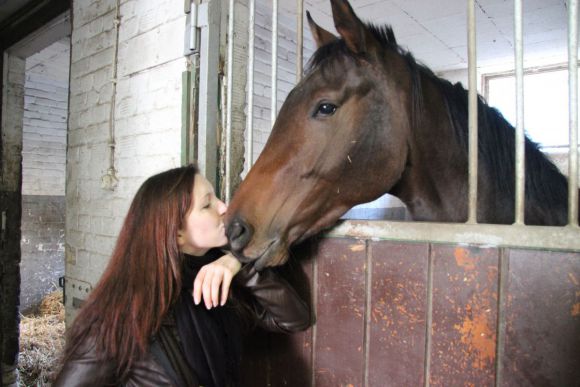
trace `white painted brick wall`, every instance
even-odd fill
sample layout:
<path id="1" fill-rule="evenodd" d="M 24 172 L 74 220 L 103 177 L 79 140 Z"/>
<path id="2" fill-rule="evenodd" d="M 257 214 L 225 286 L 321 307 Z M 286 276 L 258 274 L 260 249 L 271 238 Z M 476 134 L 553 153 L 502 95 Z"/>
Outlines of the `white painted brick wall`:
<path id="1" fill-rule="evenodd" d="M 272 9 L 271 0 L 256 1 L 255 32 L 254 102 L 254 150 L 253 159 L 256 160 L 263 149 L 271 131 L 272 123 L 270 119 L 271 103 L 271 67 Z M 277 97 L 277 106 L 279 110 L 287 95 L 296 83 L 296 61 L 297 19 L 295 8 L 288 10 L 282 5 L 278 12 L 278 45 L 277 84 L 278 88 Z M 304 20 L 304 64 L 309 59 L 315 48 L 306 20 Z"/>
<path id="2" fill-rule="evenodd" d="M 22 152 L 23 164 L 22 189 L 23 195 L 65 195 L 66 133 L 66 124 L 67 112 L 70 42 L 68 38 L 55 43 L 26 59 L 25 104 L 23 123 L 23 148 Z"/>
<path id="3" fill-rule="evenodd" d="M 182 50 L 185 24 L 183 2 L 171 0 L 125 0 L 121 1 L 118 61 L 118 77 L 115 108 L 115 165 L 119 182 L 115 191 L 101 189 L 101 177 L 108 169 L 109 151 L 108 144 L 112 85 L 111 80 L 115 34 L 114 28 L 115 0 L 73 0 L 72 52 L 67 177 L 67 211 L 66 232 L 67 276 L 95 284 L 108 261 L 127 210 L 137 189 L 146 178 L 158 172 L 180 165 L 181 139 L 181 77 L 186 65 Z"/>

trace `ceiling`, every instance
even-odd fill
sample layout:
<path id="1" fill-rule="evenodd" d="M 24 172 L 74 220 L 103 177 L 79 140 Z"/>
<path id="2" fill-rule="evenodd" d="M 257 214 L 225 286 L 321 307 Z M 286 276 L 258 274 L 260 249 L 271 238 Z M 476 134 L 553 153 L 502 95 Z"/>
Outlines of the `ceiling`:
<path id="1" fill-rule="evenodd" d="M 352 7 L 361 19 L 376 24 L 391 24 L 400 45 L 407 47 L 415 57 L 436 71 L 443 71 L 467 68 L 467 0 L 350 0 Z M 567 60 L 567 0 L 523 0 L 524 55 L 526 66 L 561 63 Z M 514 45 L 514 9 L 513 0 L 475 0 L 476 11 L 477 53 L 479 67 L 493 67 L 502 68 L 513 65 Z M 333 32 L 333 25 L 329 0 L 305 0 L 304 9 L 310 11 L 317 23 Z"/>
<path id="2" fill-rule="evenodd" d="M 3 21 L 20 9 L 24 7 L 27 4 L 36 0 L 0 0 L 0 26 Z"/>
<path id="3" fill-rule="evenodd" d="M 361 19 L 378 24 L 392 24 L 398 42 L 409 49 L 415 57 L 437 72 L 467 68 L 467 0 L 351 0 L 352 6 Z M 567 0 L 524 0 L 524 54 L 527 67 L 545 64 L 561 63 L 567 60 Z M 483 67 L 496 67 L 500 69 L 513 63 L 514 42 L 513 31 L 513 0 L 476 0 L 477 40 L 478 66 Z M 310 11 L 318 24 L 328 29 L 333 30 L 329 0 L 304 0 L 304 9 Z M 33 0 L 0 0 L 0 23 L 20 8 Z M 291 1 L 283 1 L 281 5 L 286 7 L 295 3 Z"/>

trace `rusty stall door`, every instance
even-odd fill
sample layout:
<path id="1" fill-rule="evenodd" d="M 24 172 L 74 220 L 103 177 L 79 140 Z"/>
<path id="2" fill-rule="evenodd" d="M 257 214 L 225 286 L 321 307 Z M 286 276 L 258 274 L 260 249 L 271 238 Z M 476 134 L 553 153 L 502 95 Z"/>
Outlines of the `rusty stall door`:
<path id="1" fill-rule="evenodd" d="M 364 386 L 371 387 L 394 386 L 580 386 L 580 253 L 517 249 L 463 245 L 364 240 L 349 238 L 323 238 L 300 247 L 293 255 L 297 258 L 291 265 L 302 273 L 291 277 L 316 307 L 316 324 L 306 332 L 288 337 L 257 332 L 247 340 L 243 386 Z"/>

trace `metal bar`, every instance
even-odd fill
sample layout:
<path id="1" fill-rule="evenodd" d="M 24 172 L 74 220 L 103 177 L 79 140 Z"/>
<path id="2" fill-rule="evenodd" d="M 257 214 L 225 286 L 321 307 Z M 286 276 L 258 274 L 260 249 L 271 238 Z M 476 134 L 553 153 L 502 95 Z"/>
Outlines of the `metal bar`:
<path id="1" fill-rule="evenodd" d="M 433 306 L 433 275 L 434 259 L 431 245 L 429 245 L 428 254 L 427 288 L 427 305 L 425 329 L 425 343 L 424 366 L 424 374 L 423 387 L 430 387 L 430 371 L 431 363 L 432 341 L 432 328 Z"/>
<path id="2" fill-rule="evenodd" d="M 318 306 L 318 296 L 319 282 L 318 277 L 319 273 L 318 266 L 318 260 L 313 258 L 312 263 L 312 279 L 311 286 L 312 292 L 311 299 L 311 303 L 314 313 L 316 313 Z M 312 365 L 317 364 L 317 340 L 318 332 L 316 319 L 312 325 L 311 332 L 311 363 Z M 312 366 L 311 369 L 310 379 L 311 381 L 310 386 L 315 387 L 316 385 L 316 379 L 317 371 L 316 367 Z"/>
<path id="3" fill-rule="evenodd" d="M 297 0 L 297 48 L 296 71 L 296 83 L 300 82 L 303 72 L 303 14 L 303 10 L 304 0 Z"/>
<path id="4" fill-rule="evenodd" d="M 570 0 L 568 4 L 568 57 L 569 65 L 568 69 L 569 75 L 569 135 L 570 141 L 569 156 L 568 219 L 569 226 L 578 227 L 578 126 L 578 26 L 577 22 L 578 18 L 578 0 Z"/>
<path id="5" fill-rule="evenodd" d="M 522 0 L 514 0 L 514 23 L 515 45 L 515 64 L 516 86 L 516 132 L 515 153 L 516 157 L 515 174 L 515 224 L 524 224 L 524 218 L 525 176 L 525 145 L 524 122 L 524 102 L 523 83 L 524 79 L 523 62 L 523 11 Z"/>
<path id="6" fill-rule="evenodd" d="M 198 7 L 197 0 L 192 2 L 193 7 L 190 5 L 191 14 L 190 15 L 190 20 L 189 41 L 189 51 L 194 51 L 198 50 L 198 38 L 197 15 Z"/>
<path id="7" fill-rule="evenodd" d="M 225 159 L 225 199 L 226 203 L 229 203 L 231 196 L 231 164 L 232 120 L 232 109 L 233 87 L 233 59 L 234 37 L 234 20 L 235 16 L 234 7 L 234 0 L 229 0 L 228 21 L 228 40 L 227 63 L 227 85 L 226 108 L 226 142 L 225 150 L 226 154 Z"/>
<path id="8" fill-rule="evenodd" d="M 188 164 L 194 162 L 198 159 L 198 134 L 199 112 L 198 104 L 199 100 L 199 76 L 200 64 L 199 51 L 190 56 L 191 62 L 191 67 L 190 74 L 191 72 L 190 99 L 190 108 L 189 145 L 190 147 Z"/>
<path id="9" fill-rule="evenodd" d="M 191 158 L 190 154 L 192 150 L 190 148 L 189 150 L 190 136 L 189 130 L 191 126 L 191 117 L 190 113 L 191 103 L 191 71 L 188 69 L 182 73 L 182 118 L 181 141 L 181 165 L 185 165 L 191 162 Z"/>
<path id="10" fill-rule="evenodd" d="M 469 76 L 468 81 L 468 116 L 469 138 L 469 178 L 468 185 L 469 189 L 468 218 L 467 223 L 472 224 L 477 223 L 477 196 L 478 162 L 478 135 L 477 130 L 478 116 L 477 107 L 478 103 L 477 88 L 477 73 L 476 48 L 475 0 L 468 0 L 468 72 Z"/>
<path id="11" fill-rule="evenodd" d="M 271 90 L 271 125 L 273 126 L 276 119 L 277 113 L 277 60 L 278 16 L 278 0 L 273 0 L 272 27 L 272 57 Z"/>
<path id="12" fill-rule="evenodd" d="M 254 59 L 255 25 L 255 0 L 249 0 L 249 36 L 248 45 L 249 49 L 248 53 L 247 80 L 248 84 L 247 99 L 247 108 L 246 125 L 247 135 L 246 152 L 247 172 L 253 165 L 253 121 L 254 87 Z"/>
<path id="13" fill-rule="evenodd" d="M 365 314 L 364 318 L 363 341 L 363 353 L 364 351 L 363 360 L 364 365 L 363 374 L 363 387 L 369 387 L 369 373 L 370 345 L 372 321 L 372 293 L 373 285 L 372 287 L 373 271 L 373 253 L 372 251 L 373 245 L 365 241 L 365 263 L 366 267 L 365 276 L 365 291 L 364 308 Z"/>
<path id="14" fill-rule="evenodd" d="M 352 220 L 340 223 L 325 235 L 333 237 L 353 237 L 363 239 L 376 239 L 441 243 L 481 244 L 486 245 L 507 247 L 538 248 L 548 250 L 567 250 L 580 251 L 580 241 L 577 228 L 548 226 L 506 225 L 421 222 L 387 221 L 374 221 Z"/>
<path id="15" fill-rule="evenodd" d="M 507 288 L 509 272 L 509 254 L 505 249 L 501 249 L 499 257 L 499 271 L 498 292 L 496 336 L 497 337 L 496 344 L 495 371 L 495 386 L 499 386 L 503 385 L 502 381 L 503 375 L 503 366 L 505 341 L 506 321 L 505 317 L 506 313 Z"/>
<path id="16" fill-rule="evenodd" d="M 215 188 L 217 181 L 217 153 L 218 99 L 219 43 L 219 31 L 221 7 L 219 2 L 215 1 L 200 4 L 198 11 L 198 25 L 200 29 L 200 37 L 199 98 L 198 108 L 199 114 L 197 140 L 197 156 L 199 169 Z"/>

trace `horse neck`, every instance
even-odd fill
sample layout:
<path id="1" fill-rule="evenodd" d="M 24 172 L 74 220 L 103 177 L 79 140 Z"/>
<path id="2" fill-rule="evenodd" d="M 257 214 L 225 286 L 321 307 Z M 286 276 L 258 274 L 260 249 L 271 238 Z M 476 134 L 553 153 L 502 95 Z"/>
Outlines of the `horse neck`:
<path id="1" fill-rule="evenodd" d="M 568 182 L 566 178 L 552 162 L 538 150 L 526 145 L 526 202 L 525 215 L 526 223 L 537 225 L 543 224 L 548 225 L 563 225 L 567 223 L 568 207 Z"/>
<path id="2" fill-rule="evenodd" d="M 407 166 L 400 180 L 390 192 L 405 202 L 414 220 L 463 222 L 467 219 L 468 165 L 467 152 L 450 120 L 449 114 L 442 93 L 432 79 L 422 75 L 423 106 L 420 121 L 413 126 L 410 139 Z M 485 117 L 484 122 L 491 126 L 480 125 L 478 180 L 478 222 L 508 224 L 514 221 L 515 202 L 514 183 L 515 179 L 513 151 L 515 147 L 513 129 L 510 136 L 510 125 L 497 112 L 480 102 L 480 118 Z M 529 140 L 526 144 L 526 198 L 525 219 L 528 224 L 562 225 L 566 223 L 567 205 L 567 188 L 566 179 L 557 169 Z M 455 100 L 447 103 L 462 103 Z"/>
<path id="3" fill-rule="evenodd" d="M 414 220 L 461 222 L 466 220 L 467 214 L 467 159 L 464 152 L 454 137 L 453 130 L 446 108 L 440 93 L 432 82 L 426 78 L 421 81 L 424 102 L 421 113 L 421 120 L 413 125 L 408 144 L 409 148 L 407 164 L 400 180 L 393 188 L 390 193 L 400 198 L 406 205 L 411 215 Z"/>

